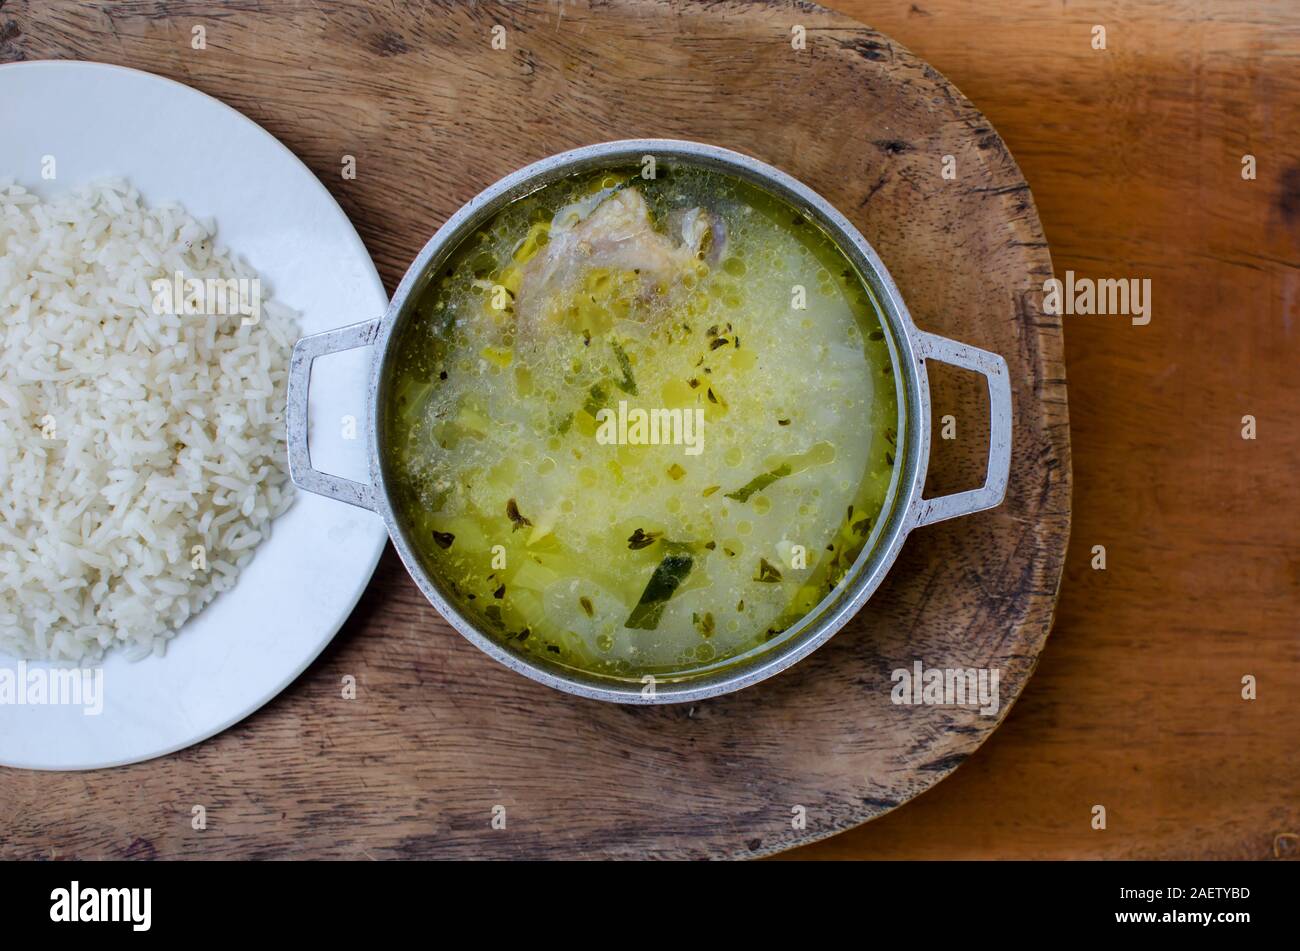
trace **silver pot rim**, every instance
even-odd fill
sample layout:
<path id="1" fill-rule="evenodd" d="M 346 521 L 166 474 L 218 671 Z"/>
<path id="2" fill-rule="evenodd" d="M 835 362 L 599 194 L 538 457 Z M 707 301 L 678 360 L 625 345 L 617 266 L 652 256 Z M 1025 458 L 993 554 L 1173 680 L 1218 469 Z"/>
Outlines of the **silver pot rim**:
<path id="1" fill-rule="evenodd" d="M 546 157 L 496 181 L 463 206 L 436 231 L 409 267 L 382 317 L 302 338 L 294 347 L 288 389 L 287 426 L 291 478 L 300 488 L 374 511 L 382 517 L 398 555 L 423 594 L 461 635 L 501 664 L 549 687 L 592 699 L 633 704 L 681 703 L 702 700 L 739 690 L 787 669 L 828 641 L 854 617 L 881 583 L 912 529 L 997 506 L 1004 498 L 1009 473 L 1012 411 L 1007 365 L 1001 356 L 918 329 L 883 262 L 857 228 L 825 199 L 797 179 L 746 154 L 702 143 L 671 139 L 631 139 L 586 146 Z M 412 548 L 390 502 L 380 457 L 381 389 L 390 341 L 406 306 L 433 262 L 453 250 L 468 233 L 506 204 L 558 178 L 606 166 L 637 164 L 647 155 L 661 161 L 682 160 L 723 170 L 777 194 L 818 224 L 852 261 L 876 299 L 894 362 L 902 458 L 897 459 L 882 513 L 854 564 L 838 587 L 780 638 L 721 664 L 716 670 L 679 679 L 648 675 L 637 682 L 587 674 L 510 650 L 466 616 L 440 590 Z M 922 498 L 930 451 L 930 398 L 926 360 L 940 360 L 984 375 L 990 400 L 990 445 L 986 480 L 983 487 L 933 499 Z M 369 486 L 312 469 L 308 448 L 308 394 L 311 364 L 317 356 L 365 345 L 374 346 L 367 392 Z"/>

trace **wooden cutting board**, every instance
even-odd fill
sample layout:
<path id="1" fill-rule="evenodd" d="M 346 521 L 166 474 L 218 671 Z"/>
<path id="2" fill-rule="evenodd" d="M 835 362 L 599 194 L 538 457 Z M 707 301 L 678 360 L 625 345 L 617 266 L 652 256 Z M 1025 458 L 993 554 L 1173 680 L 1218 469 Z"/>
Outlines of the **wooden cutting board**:
<path id="1" fill-rule="evenodd" d="M 920 327 L 1002 353 L 1012 369 L 1015 427 L 1010 491 L 1002 508 L 915 532 L 879 592 L 851 625 L 793 670 L 738 694 L 685 707 L 629 708 L 584 701 L 539 686 L 496 665 L 453 632 L 424 600 L 389 548 L 365 597 L 328 652 L 277 700 L 227 733 L 175 756 L 122 769 L 70 775 L 0 771 L 0 855 L 221 857 L 609 856 L 722 857 L 761 855 L 826 836 L 895 808 L 950 774 L 992 731 L 1028 681 L 1051 625 L 1070 524 L 1070 460 L 1061 325 L 1040 306 L 1051 261 L 1029 189 L 996 131 L 945 77 L 882 34 L 814 5 L 661 2 L 424 4 L 276 2 L 164 2 L 95 8 L 12 0 L 0 7 L 0 60 L 79 57 L 141 68 L 184 82 L 234 105 L 280 138 L 314 170 L 355 222 L 391 291 L 435 227 L 482 188 L 525 163 L 573 146 L 621 137 L 685 137 L 738 149 L 785 169 L 823 194 L 860 228 L 884 259 Z M 933 367 L 935 439 L 929 494 L 969 488 L 982 480 L 989 424 L 981 380 L 958 371 Z M 1000 668 L 1002 711 L 993 718 L 969 708 L 894 705 L 890 672 L 918 660 L 929 666 Z M 206 807 L 207 830 L 192 829 L 192 806 Z M 940 439 L 939 419 L 953 416 L 957 438 Z M 357 698 L 343 699 L 345 676 L 357 678 Z M 355 157 L 356 178 L 343 177 L 347 156 Z"/>

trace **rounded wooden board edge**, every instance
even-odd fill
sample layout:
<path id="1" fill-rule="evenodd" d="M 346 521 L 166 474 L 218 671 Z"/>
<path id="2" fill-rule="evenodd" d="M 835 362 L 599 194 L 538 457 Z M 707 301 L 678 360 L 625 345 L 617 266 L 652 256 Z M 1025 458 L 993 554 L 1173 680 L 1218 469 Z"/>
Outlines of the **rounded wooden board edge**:
<path id="1" fill-rule="evenodd" d="M 844 91 L 819 88 L 814 94 L 772 89 L 760 113 L 743 112 L 767 90 L 754 87 L 748 74 L 727 91 L 735 114 L 700 123 L 690 116 L 666 114 L 668 105 L 623 98 L 617 122 L 560 113 L 547 123 L 533 120 L 533 133 L 509 152 L 479 154 L 479 163 L 434 164 L 439 177 L 438 195 L 375 164 L 379 157 L 395 158 L 364 138 L 390 129 L 390 111 L 400 120 L 390 135 L 404 137 L 408 148 L 442 140 L 413 128 L 409 106 L 413 77 L 426 75 L 430 59 L 450 70 L 467 61 L 463 78 L 482 79 L 482 69 L 464 47 L 441 50 L 421 47 L 429 39 L 485 27 L 482 11 L 440 2 L 432 20 L 407 17 L 379 4 L 326 10 L 306 2 L 286 2 L 282 9 L 297 19 L 300 46 L 284 48 L 274 60 L 254 55 L 280 42 L 264 33 L 269 14 L 248 7 L 231 10 L 222 57 L 191 57 L 177 52 L 173 18 L 196 15 L 194 2 L 172 1 L 147 14 L 123 12 L 110 30 L 104 14 L 43 14 L 37 4 L 9 4 L 25 30 L 0 48 L 0 56 L 82 56 L 148 67 L 220 97 L 244 111 L 290 145 L 321 176 L 362 232 L 391 288 L 435 222 L 498 175 L 542 155 L 590 140 L 603 122 L 610 139 L 655 134 L 703 138 L 756 155 L 797 175 L 833 166 L 839 146 L 871 154 L 884 171 L 879 180 L 860 182 L 862 195 L 825 176 L 800 175 L 847 212 L 885 258 L 922 328 L 963 339 L 964 320 L 955 307 L 928 311 L 916 301 L 945 299 L 920 256 L 912 256 L 889 220 L 869 207 L 889 200 L 911 145 L 849 131 L 843 144 L 801 140 L 780 125 L 789 118 L 787 95 L 805 110 L 846 104 Z M 541 4 L 510 5 L 511 28 L 539 26 L 532 50 L 528 33 L 511 62 L 519 74 L 500 79 L 507 92 L 556 80 L 556 59 L 567 71 L 585 30 L 596 20 L 612 29 L 599 50 L 586 50 L 564 82 L 586 82 L 586 74 L 634 45 L 640 54 L 648 31 L 675 57 L 711 54 L 720 43 L 731 57 L 708 68 L 735 80 L 737 75 L 770 65 L 752 47 L 759 42 L 789 46 L 789 23 L 807 25 L 817 78 L 857 82 L 857 98 L 906 92 L 910 107 L 947 112 L 938 137 L 952 144 L 961 162 L 973 157 L 988 178 L 984 194 L 972 195 L 967 184 L 953 214 L 971 214 L 977 199 L 997 201 L 978 206 L 990 215 L 990 241 L 1004 228 L 1017 248 L 1022 272 L 998 275 L 1015 294 L 1007 318 L 1018 323 L 1014 337 L 1022 351 L 1002 353 L 1029 381 L 1015 407 L 1020 430 L 1031 432 L 1044 458 L 1012 458 L 1036 479 L 1047 473 L 1033 517 L 1015 543 L 1032 548 L 1026 576 L 1003 601 L 1024 611 L 1007 610 L 997 618 L 1011 629 L 1019 649 L 1007 688 L 1017 699 L 1035 666 L 1053 621 L 1070 522 L 1070 452 L 1060 318 L 1043 315 L 1041 302 L 1024 278 L 1051 276 L 1051 262 L 1031 194 L 1003 141 L 973 105 L 934 69 L 891 40 L 850 18 L 810 4 L 743 3 L 734 1 L 707 6 L 669 0 L 564 6 L 565 24 L 574 23 L 558 40 L 547 40 L 542 34 L 555 31 L 555 7 Z M 161 830 L 155 836 L 161 854 L 266 855 L 277 840 L 286 854 L 341 854 L 362 844 L 385 855 L 650 855 L 655 857 L 759 857 L 814 842 L 885 814 L 946 777 L 1003 722 L 1014 699 L 995 720 L 948 738 L 942 756 L 922 764 L 919 783 L 891 788 L 892 799 L 828 801 L 818 827 L 750 839 L 738 826 L 755 822 L 752 800 L 728 817 L 703 819 L 688 840 L 680 823 L 625 812 L 612 816 L 619 824 L 583 842 L 568 830 L 550 837 L 527 834 L 513 841 L 475 839 L 464 825 L 414 835 L 405 824 L 364 821 L 365 812 L 343 811 L 336 820 L 299 809 L 273 830 L 245 814 L 243 830 L 223 842 L 199 845 Z M 527 687 L 490 668 L 490 662 L 465 645 L 430 644 L 429 634 L 459 639 L 437 619 L 390 558 L 341 637 L 313 668 L 322 683 L 342 666 L 366 662 L 365 651 L 381 647 L 380 665 L 395 698 L 364 716 L 394 716 L 411 685 L 395 680 L 382 666 L 391 656 L 418 666 L 417 677 L 470 677 L 476 693 L 491 691 L 508 705 L 535 702 Z M 356 779 L 339 760 L 349 750 L 380 739 L 398 749 L 419 729 L 388 720 L 377 726 L 331 712 L 300 728 L 341 743 L 334 764 L 300 761 L 292 725 L 311 712 L 303 677 L 298 688 L 227 736 L 164 762 L 161 775 L 136 771 L 101 777 L 104 786 L 139 779 L 143 788 L 172 793 L 254 740 L 268 752 L 290 757 L 283 768 L 325 769 L 335 795 L 346 795 Z M 723 717 L 749 709 L 761 698 L 782 703 L 801 685 L 833 670 L 834 661 L 881 660 L 854 625 L 784 676 L 720 705 L 713 713 Z M 669 738 L 685 734 L 712 745 L 727 724 L 713 724 L 714 736 L 687 734 L 661 711 L 635 719 L 601 710 L 567 708 L 560 698 L 540 698 L 561 724 L 597 721 L 621 740 L 641 732 Z M 940 555 L 956 538 L 988 543 L 989 526 L 997 519 L 1018 517 L 1007 508 L 924 529 L 926 542 L 909 541 L 902 560 L 923 568 L 920 549 Z M 386 779 L 392 790 L 375 790 L 375 811 L 430 775 L 427 767 L 400 758 Z M 335 162 L 341 145 L 356 144 L 366 171 L 365 188 L 340 188 Z M 877 605 L 885 612 L 911 609 L 909 581 L 897 567 L 867 610 Z M 86 849 L 108 849 L 106 828 L 119 832 L 132 826 L 124 817 L 89 824 L 72 839 Z M 612 81 L 625 94 L 652 66 L 619 59 Z M 347 96 L 317 88 L 363 65 L 368 69 Z M 273 782 L 276 773 L 255 763 L 234 764 L 233 771 L 246 783 Z M 297 77 L 278 97 L 264 97 L 255 83 L 286 71 Z M 774 789 L 804 767 L 799 760 L 770 764 Z M 332 119 L 313 115 L 307 106 L 325 94 L 332 104 Z M 742 796 L 743 787 L 727 780 L 717 786 L 720 795 Z M 139 795 L 103 790 L 129 810 Z M 443 103 L 423 104 L 427 121 L 437 122 Z M 420 157 L 403 153 L 407 176 L 419 171 Z M 706 779 L 720 777 L 697 762 L 682 761 Z M 245 57 L 246 76 L 230 70 L 230 58 Z M 292 789 L 263 788 L 263 796 L 292 795 Z M 906 181 L 923 198 L 928 182 Z M 482 738 L 467 726 L 461 742 Z M 346 136 L 338 131 L 342 122 L 352 127 Z M 921 592 L 920 613 L 931 593 Z M 759 70 L 761 77 L 777 75 L 772 69 Z"/>
<path id="2" fill-rule="evenodd" d="M 1007 211 L 1007 218 L 1024 231 L 1021 246 L 1038 259 L 1030 272 L 1045 280 L 1054 274 L 1049 245 L 1027 180 L 1002 136 L 951 79 L 905 47 L 866 24 L 818 4 L 797 0 L 795 6 L 853 24 L 860 36 L 850 43 L 866 58 L 874 60 L 885 49 L 890 56 L 910 59 L 944 89 L 950 103 L 963 110 L 970 125 L 981 124 L 977 131 L 996 146 L 991 150 L 1000 167 L 991 168 L 984 148 L 979 153 L 986 169 L 1007 179 L 997 190 Z M 1051 391 L 1051 403 L 1059 403 L 1059 417 L 1046 427 L 1061 434 L 1052 447 L 1058 453 L 1065 508 L 1055 519 L 1053 538 L 1059 542 L 1059 558 L 1050 573 L 1055 576 L 1030 662 L 1017 684 L 1012 698 L 967 755 L 973 755 L 1004 723 L 1036 669 L 1055 621 L 1071 527 L 1073 481 L 1062 317 L 1046 313 L 1040 302 L 1033 308 L 1022 298 L 1021 318 L 1040 330 L 1048 329 L 1047 344 L 1037 350 L 1042 389 Z M 965 762 L 966 756 L 936 774 L 924 790 L 883 808 L 870 805 L 842 820 L 806 832 L 791 842 L 781 842 L 732 856 L 758 859 L 772 857 L 837 836 L 890 813 L 938 786 Z M 786 7 L 778 0 L 765 0 L 775 7 Z"/>

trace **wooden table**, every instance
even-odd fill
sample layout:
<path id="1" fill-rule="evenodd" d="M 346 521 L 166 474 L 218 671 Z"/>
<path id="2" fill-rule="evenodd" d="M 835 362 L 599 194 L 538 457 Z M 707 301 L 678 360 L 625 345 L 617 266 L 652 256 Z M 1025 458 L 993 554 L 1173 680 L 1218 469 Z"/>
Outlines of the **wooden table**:
<path id="1" fill-rule="evenodd" d="M 1151 323 L 1137 327 L 1127 317 L 1065 316 L 1075 489 L 1072 535 L 1057 623 L 1034 676 L 998 733 L 937 788 L 875 822 L 790 854 L 808 858 L 1267 857 L 1300 853 L 1300 767 L 1292 748 L 1299 731 L 1300 496 L 1296 321 L 1300 284 L 1300 11 L 1283 2 L 1106 4 L 1083 8 L 1036 0 L 995 5 L 949 0 L 909 3 L 833 0 L 830 5 L 883 31 L 943 72 L 980 108 L 1005 139 L 1032 188 L 1059 277 L 1151 279 Z M 185 852 L 191 800 L 240 814 L 237 854 L 255 854 L 259 833 L 275 834 L 283 818 L 266 792 L 245 780 L 272 775 L 300 805 L 298 819 L 337 822 L 338 777 L 241 761 L 241 747 L 257 751 L 256 737 L 300 738 L 301 756 L 366 756 L 336 734 L 339 714 L 323 706 L 378 609 L 411 585 L 389 551 L 366 598 L 311 682 L 301 682 L 269 710 L 201 749 L 205 790 L 172 785 L 144 824 L 177 823 L 135 840 L 102 832 L 130 824 L 86 821 L 84 810 L 114 782 L 101 774 L 85 775 L 77 801 L 38 802 L 38 786 L 19 782 L 16 824 L 26 845 L 47 829 L 85 854 L 146 856 Z M 479 831 L 419 797 L 384 820 L 406 830 L 411 854 L 428 853 L 430 826 L 447 841 L 468 840 Z M 389 284 L 409 251 L 362 227 Z M 375 677 L 401 677 L 400 660 L 379 644 L 368 653 L 366 670 Z M 357 115 L 345 88 L 338 107 L 368 135 L 383 136 L 385 115 Z M 428 614 L 414 609 L 388 617 L 408 639 Z M 0 3 L 0 43 L 13 42 L 13 25 Z M 130 3 L 121 28 L 138 30 L 142 8 Z M 1245 675 L 1258 678 L 1258 700 L 1241 699 Z M 1258 439 L 1242 440 L 1242 416 L 1257 419 Z M 1258 178 L 1241 178 L 1245 154 L 1256 156 Z M 275 60 L 268 46 L 255 61 L 271 77 Z M 388 761 L 407 765 L 416 752 L 388 749 Z M 112 14 L 91 11 L 106 32 L 119 29 Z M 1106 807 L 1106 830 L 1091 828 L 1095 805 Z M 374 821 L 360 800 L 347 807 L 358 821 Z M 1106 49 L 1093 49 L 1095 25 L 1106 27 Z M 1106 570 L 1092 568 L 1097 545 L 1105 546 Z M 483 802 L 496 802 L 502 790 L 483 788 Z M 580 816 L 582 802 L 558 804 Z M 455 672 L 473 682 L 479 667 Z M 409 716 L 436 715 L 420 705 Z"/>
<path id="2" fill-rule="evenodd" d="M 1055 627 L 1033 679 L 1000 730 L 949 779 L 900 810 L 834 838 L 789 854 L 803 858 L 1295 858 L 1300 815 L 1300 480 L 1300 84 L 1300 6 L 1285 1 L 1070 4 L 1045 0 L 988 4 L 957 0 L 830 0 L 830 5 L 878 28 L 941 70 L 982 110 L 1006 141 L 1033 190 L 1058 276 L 1151 279 L 1152 321 L 1139 327 L 1122 317 L 1064 317 L 1074 472 L 1072 535 Z M 1242 440 L 1244 415 L 1257 418 L 1258 439 Z M 1107 807 L 1107 829 L 1092 829 L 1093 805 Z M 1241 699 L 1245 674 L 1257 679 L 1258 699 Z M 1243 180 L 1243 155 L 1257 160 L 1257 179 Z M 1106 27 L 1106 50 L 1091 48 L 1096 24 Z M 1106 548 L 1106 570 L 1091 568 L 1096 545 Z"/>

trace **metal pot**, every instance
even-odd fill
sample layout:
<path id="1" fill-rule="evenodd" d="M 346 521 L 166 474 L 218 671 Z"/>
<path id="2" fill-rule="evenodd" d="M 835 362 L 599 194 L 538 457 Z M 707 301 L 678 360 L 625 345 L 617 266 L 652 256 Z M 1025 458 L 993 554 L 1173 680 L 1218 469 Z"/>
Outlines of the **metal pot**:
<path id="1" fill-rule="evenodd" d="M 383 518 L 396 549 L 419 588 L 446 619 L 475 646 L 508 667 L 551 687 L 589 698 L 626 703 L 664 703 L 694 701 L 734 691 L 781 672 L 826 642 L 852 618 L 878 587 L 912 529 L 997 506 L 1004 498 L 1010 464 L 1011 402 L 1007 365 L 1001 356 L 918 330 L 882 261 L 855 227 L 824 199 L 788 174 L 740 153 L 703 144 L 674 140 L 623 140 L 579 148 L 538 161 L 496 182 L 461 208 L 430 239 L 405 274 L 383 317 L 299 339 L 293 351 L 288 388 L 288 450 L 292 480 L 300 488 L 374 511 Z M 834 591 L 768 649 L 709 673 L 672 680 L 648 677 L 638 683 L 581 673 L 508 649 L 460 612 L 421 563 L 394 511 L 385 481 L 381 415 L 395 329 L 408 315 L 408 306 L 423 277 L 504 205 L 554 180 L 600 168 L 641 164 L 644 157 L 708 166 L 748 181 L 786 200 L 831 236 L 853 263 L 877 299 L 893 360 L 898 401 L 900 458 L 896 460 L 892 484 L 875 527 L 851 571 Z M 922 499 L 930 447 L 930 399 L 926 363 L 930 358 L 983 374 L 989 387 L 991 418 L 987 480 L 982 488 L 933 499 Z M 309 455 L 307 414 L 311 364 L 318 356 L 362 346 L 374 347 L 368 390 L 368 449 L 370 484 L 358 483 L 312 469 Z"/>

